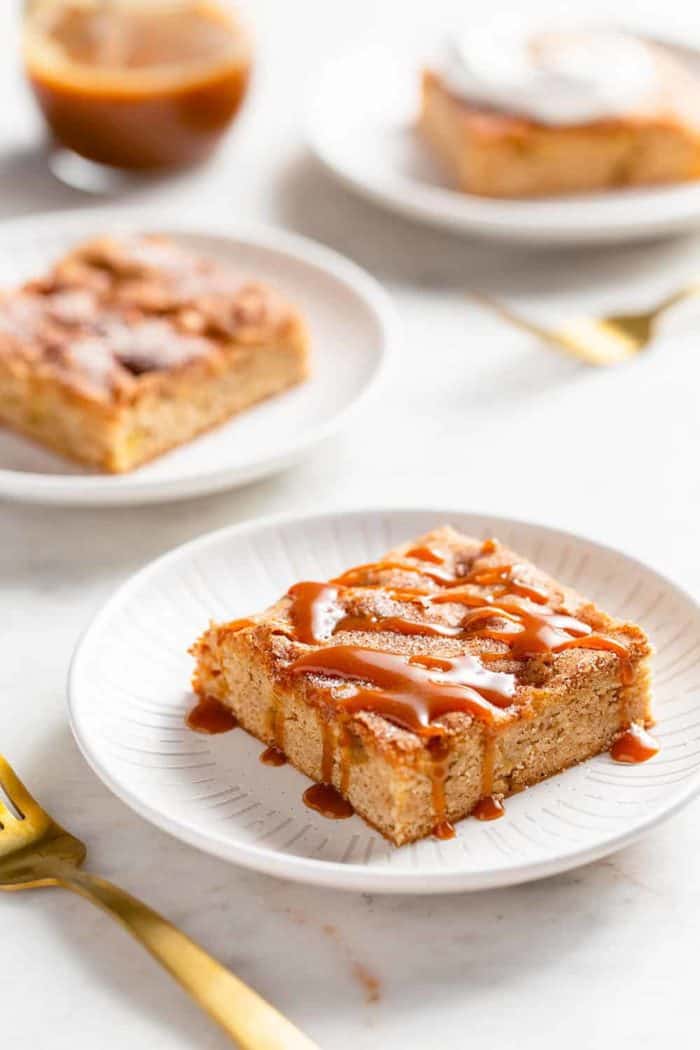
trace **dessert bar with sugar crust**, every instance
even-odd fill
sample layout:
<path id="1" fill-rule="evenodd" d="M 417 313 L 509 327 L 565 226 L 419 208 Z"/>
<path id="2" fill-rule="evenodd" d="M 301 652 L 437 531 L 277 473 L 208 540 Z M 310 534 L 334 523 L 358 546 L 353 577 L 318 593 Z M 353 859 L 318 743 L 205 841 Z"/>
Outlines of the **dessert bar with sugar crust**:
<path id="1" fill-rule="evenodd" d="M 300 314 L 267 285 L 243 282 L 240 275 L 216 259 L 200 257 L 163 236 L 100 237 L 83 244 L 58 261 L 48 274 L 0 297 L 0 422 L 67 456 L 107 472 L 126 472 L 220 423 L 253 404 L 304 380 L 308 371 L 308 335 Z"/>
<path id="2" fill-rule="evenodd" d="M 240 724 L 266 744 L 280 749 L 297 768 L 319 783 L 331 784 L 364 818 L 397 846 L 433 833 L 449 837 L 452 823 L 474 811 L 484 819 L 498 814 L 501 799 L 624 741 L 623 759 L 650 742 L 643 729 L 650 724 L 650 645 L 641 627 L 615 619 L 495 540 L 475 540 L 445 526 L 393 550 L 374 563 L 353 568 L 330 582 L 301 581 L 266 612 L 229 623 L 212 623 L 194 646 L 194 691 L 231 709 Z"/>
<path id="3" fill-rule="evenodd" d="M 492 197 L 518 198 L 599 190 L 616 187 L 672 183 L 700 179 L 700 78 L 658 47 L 655 51 L 660 86 L 657 95 L 643 107 L 622 116 L 569 125 L 547 125 L 517 114 L 473 104 L 453 94 L 438 72 L 429 70 L 423 73 L 421 109 L 418 124 L 420 134 L 463 192 Z"/>

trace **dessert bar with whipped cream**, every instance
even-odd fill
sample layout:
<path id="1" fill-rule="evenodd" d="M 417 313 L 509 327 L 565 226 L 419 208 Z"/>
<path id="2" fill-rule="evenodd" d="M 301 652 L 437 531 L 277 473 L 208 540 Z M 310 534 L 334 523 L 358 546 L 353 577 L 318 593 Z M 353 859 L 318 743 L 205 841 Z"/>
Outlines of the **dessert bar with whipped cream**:
<path id="1" fill-rule="evenodd" d="M 620 186 L 678 182 L 700 178 L 700 75 L 670 49 L 631 33 L 593 26 L 536 27 L 511 19 L 470 28 L 451 37 L 440 56 L 423 75 L 419 132 L 462 191 L 486 196 L 521 197 L 579 192 Z"/>

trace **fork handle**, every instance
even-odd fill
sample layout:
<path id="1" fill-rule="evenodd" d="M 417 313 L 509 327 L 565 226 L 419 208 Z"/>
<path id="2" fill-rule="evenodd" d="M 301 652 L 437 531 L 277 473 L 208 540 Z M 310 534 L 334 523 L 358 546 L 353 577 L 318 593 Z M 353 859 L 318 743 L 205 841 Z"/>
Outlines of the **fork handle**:
<path id="1" fill-rule="evenodd" d="M 57 876 L 58 883 L 88 899 L 113 917 L 135 937 L 171 974 L 198 1003 L 239 1045 L 242 1050 L 319 1050 L 318 1046 L 305 1036 L 262 998 L 198 945 L 156 912 L 129 894 L 107 881 L 78 870 Z"/>
<path id="2" fill-rule="evenodd" d="M 662 300 L 655 308 L 653 312 L 654 319 L 658 318 L 664 312 L 678 303 L 688 298 L 700 295 L 700 282 L 696 282 L 684 287 Z"/>

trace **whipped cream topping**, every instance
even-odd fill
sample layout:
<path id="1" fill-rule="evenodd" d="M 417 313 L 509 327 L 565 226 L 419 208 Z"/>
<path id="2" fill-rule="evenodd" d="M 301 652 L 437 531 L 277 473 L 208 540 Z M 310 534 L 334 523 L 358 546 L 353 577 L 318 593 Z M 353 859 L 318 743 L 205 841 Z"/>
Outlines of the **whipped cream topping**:
<path id="1" fill-rule="evenodd" d="M 466 30 L 454 35 L 445 48 L 440 69 L 444 83 L 452 93 L 471 103 L 524 116 L 545 125 L 581 124 L 621 115 L 644 105 L 653 95 L 657 87 L 657 66 L 653 49 L 642 39 L 621 31 L 589 28 L 539 29 L 510 23 Z"/>

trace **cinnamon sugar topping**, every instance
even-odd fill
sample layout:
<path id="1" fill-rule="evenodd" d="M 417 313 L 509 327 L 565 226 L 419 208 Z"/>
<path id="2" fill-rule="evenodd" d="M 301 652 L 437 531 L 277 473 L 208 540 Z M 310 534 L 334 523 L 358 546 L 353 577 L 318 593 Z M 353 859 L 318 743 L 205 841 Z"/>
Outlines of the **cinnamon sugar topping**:
<path id="1" fill-rule="evenodd" d="M 242 347 L 259 343 L 262 334 L 283 325 L 290 317 L 290 308 L 267 286 L 241 282 L 241 276 L 217 260 L 196 256 L 164 237 L 127 235 L 89 240 L 59 261 L 45 278 L 31 282 L 0 300 L 0 354 L 30 358 L 86 396 L 104 400 L 128 395 L 138 388 L 140 376 L 176 369 L 198 359 L 216 360 L 222 345 L 231 340 Z"/>

